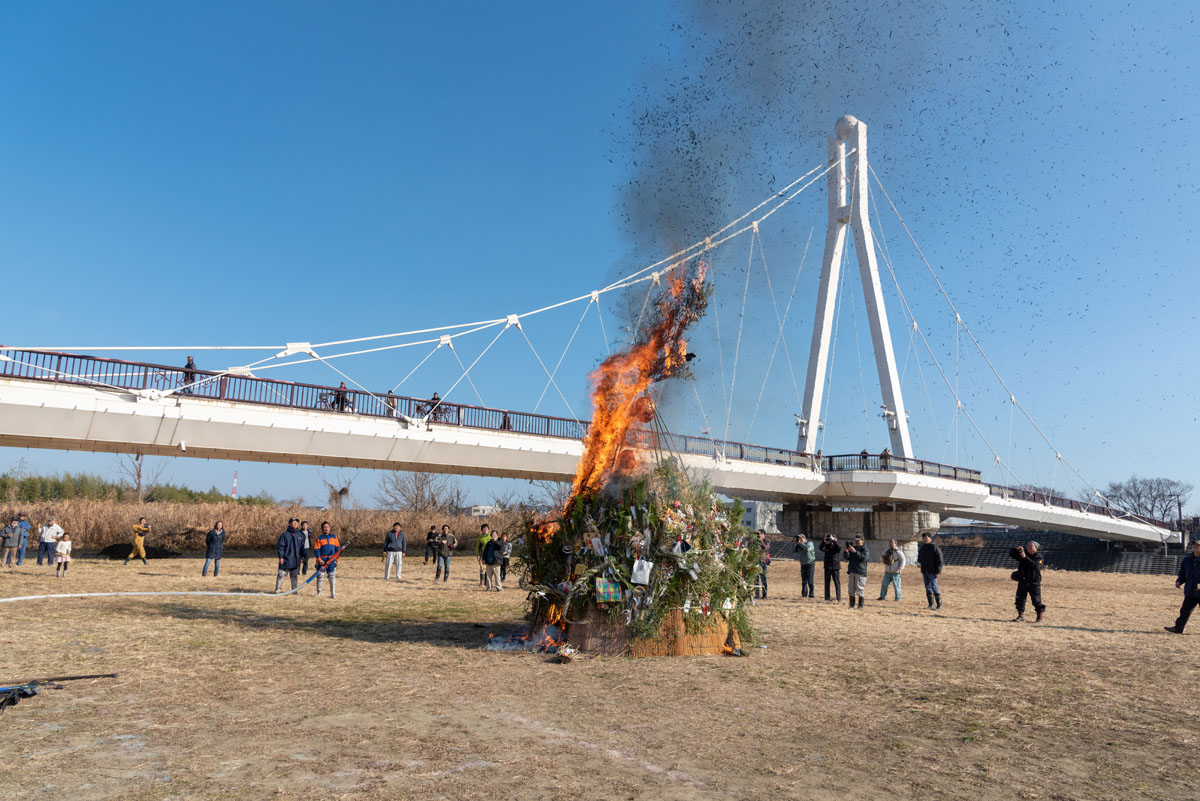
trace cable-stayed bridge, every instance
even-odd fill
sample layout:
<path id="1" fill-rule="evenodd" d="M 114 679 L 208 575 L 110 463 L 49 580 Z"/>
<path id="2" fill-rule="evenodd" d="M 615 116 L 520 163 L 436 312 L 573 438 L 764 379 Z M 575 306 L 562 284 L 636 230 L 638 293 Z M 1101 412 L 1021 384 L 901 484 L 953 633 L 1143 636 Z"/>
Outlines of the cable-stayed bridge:
<path id="1" fill-rule="evenodd" d="M 867 161 L 866 124 L 844 116 L 829 139 L 828 160 L 703 240 L 601 289 L 532 311 L 458 325 L 333 342 L 215 348 L 268 351 L 266 358 L 217 372 L 98 357 L 89 353 L 122 349 L 18 347 L 0 350 L 0 445 L 383 469 L 396 469 L 561 481 L 573 478 L 589 423 L 576 416 L 556 378 L 563 357 L 551 370 L 524 329 L 532 316 L 576 303 L 585 303 L 584 316 L 594 307 L 601 326 L 600 296 L 645 287 L 647 295 L 631 328 L 636 332 L 663 275 L 706 257 L 729 241 L 746 235 L 767 269 L 761 236 L 768 219 L 823 176 L 828 180 L 828 226 L 803 398 L 797 396 L 799 439 L 795 450 L 649 430 L 629 432 L 627 446 L 672 456 L 727 495 L 825 508 L 884 508 L 937 513 L 1080 533 L 1108 539 L 1159 542 L 1170 539 L 1169 523 L 1137 517 L 1111 507 L 1097 491 L 1089 501 L 1074 500 L 1023 482 L 985 483 L 981 470 L 920 459 L 915 452 L 884 300 L 880 261 L 895 284 L 911 345 L 923 344 L 953 400 L 954 418 L 976 432 L 998 465 L 1016 477 L 936 355 L 898 283 L 888 251 L 878 245 L 870 222 L 873 171 Z M 842 269 L 849 232 L 853 235 L 890 447 L 881 454 L 822 455 L 819 436 L 829 413 L 828 378 L 846 279 Z M 450 394 L 462 384 L 477 392 L 471 371 L 509 330 L 520 333 L 547 380 L 572 416 L 560 417 L 448 401 Z M 394 394 L 405 380 L 387 392 L 371 391 L 337 366 L 344 358 L 419 346 L 431 348 L 404 380 L 447 345 L 462 372 L 441 398 L 422 399 Z M 918 247 L 917 251 L 955 317 L 956 334 L 972 343 L 999 383 L 1014 415 L 1019 410 L 1064 467 L 1079 476 L 1027 413 L 965 323 Z M 261 377 L 255 373 L 304 364 L 322 364 L 353 385 L 336 387 Z M 484 332 L 495 334 L 469 365 L 460 358 L 455 343 Z M 786 311 L 773 307 L 780 327 L 771 360 L 781 344 L 791 365 L 783 328 Z M 743 330 L 740 322 L 731 379 L 720 389 L 732 396 Z M 726 432 L 733 407 L 724 399 Z"/>

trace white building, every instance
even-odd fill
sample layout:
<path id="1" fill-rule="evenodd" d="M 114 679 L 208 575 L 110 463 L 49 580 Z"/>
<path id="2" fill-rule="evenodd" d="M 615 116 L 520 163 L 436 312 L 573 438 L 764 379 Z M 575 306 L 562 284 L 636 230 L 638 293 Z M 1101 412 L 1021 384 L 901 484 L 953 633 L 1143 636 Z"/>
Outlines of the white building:
<path id="1" fill-rule="evenodd" d="M 470 507 L 470 516 L 475 517 L 484 517 L 492 515 L 498 512 L 498 507 L 491 505 L 474 505 Z"/>

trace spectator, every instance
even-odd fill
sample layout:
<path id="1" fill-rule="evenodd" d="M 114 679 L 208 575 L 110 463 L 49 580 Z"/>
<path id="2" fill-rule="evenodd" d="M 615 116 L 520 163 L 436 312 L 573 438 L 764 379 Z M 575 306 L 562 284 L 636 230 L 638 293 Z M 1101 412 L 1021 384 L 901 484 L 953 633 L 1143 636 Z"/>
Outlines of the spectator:
<path id="1" fill-rule="evenodd" d="M 39 529 L 39 538 L 37 564 L 42 565 L 44 555 L 47 565 L 56 564 L 56 545 L 65 532 L 56 522 L 55 515 L 50 515 L 45 523 Z"/>
<path id="2" fill-rule="evenodd" d="M 55 543 L 55 551 L 56 577 L 65 577 L 71 560 L 71 556 L 72 544 L 70 539 L 70 535 L 64 532 L 60 540 Z"/>
<path id="3" fill-rule="evenodd" d="M 869 460 L 869 456 L 868 452 L 865 447 L 860 453 L 860 468 L 864 470 L 868 468 Z"/>
<path id="4" fill-rule="evenodd" d="M 213 578 L 217 577 L 219 573 L 219 567 L 222 556 L 223 546 L 227 536 L 222 521 L 217 521 L 206 537 L 206 550 L 205 561 L 202 571 L 202 577 L 206 576 L 210 563 L 213 568 Z"/>
<path id="5" fill-rule="evenodd" d="M 840 566 L 840 559 L 841 547 L 838 543 L 836 535 L 826 534 L 822 543 L 817 547 L 824 554 L 825 602 L 831 601 L 830 592 L 831 581 L 836 591 L 836 599 L 839 603 L 841 599 Z"/>
<path id="6" fill-rule="evenodd" d="M 901 584 L 901 572 L 907 563 L 906 556 L 893 538 L 889 543 L 890 547 L 883 555 L 884 573 L 879 600 L 886 600 L 886 596 L 889 585 L 894 588 L 895 601 L 900 602 L 902 597 Z"/>
<path id="7" fill-rule="evenodd" d="M 193 394 L 193 389 L 192 385 L 195 383 L 198 370 L 195 364 L 193 356 L 188 356 L 183 371 L 182 387 L 179 394 Z"/>
<path id="8" fill-rule="evenodd" d="M 321 529 L 314 543 L 316 574 L 316 595 L 320 597 L 322 589 L 322 579 L 327 577 L 329 582 L 330 598 L 336 599 L 336 569 L 342 546 L 337 536 L 331 533 L 331 524 L 326 521 L 321 524 Z"/>
<path id="9" fill-rule="evenodd" d="M 144 565 L 148 564 L 146 556 L 145 545 L 145 538 L 151 533 L 151 528 L 147 523 L 146 517 L 141 517 L 138 524 L 132 527 L 134 538 L 130 553 L 125 560 L 123 564 L 127 565 L 134 557 L 140 558 Z"/>
<path id="10" fill-rule="evenodd" d="M 507 533 L 503 533 L 500 537 L 500 569 L 499 569 L 501 588 L 503 588 L 503 584 L 506 580 L 509 565 L 513 548 L 513 544 L 509 541 Z"/>
<path id="11" fill-rule="evenodd" d="M 437 542 L 437 530 L 435 525 L 431 525 L 426 535 L 424 558 L 424 563 L 427 565 L 431 556 L 433 557 L 436 563 L 438 553 Z"/>
<path id="12" fill-rule="evenodd" d="M 802 597 L 815 598 L 814 578 L 815 568 L 815 545 L 807 539 L 806 535 L 801 534 L 797 536 L 796 553 L 801 565 Z"/>
<path id="13" fill-rule="evenodd" d="M 21 529 L 21 534 L 17 562 L 18 566 L 22 565 L 25 555 L 28 541 L 32 526 L 31 522 L 28 519 L 26 513 L 20 512 L 18 515 L 18 523 Z"/>
<path id="14" fill-rule="evenodd" d="M 3 540 L 4 561 L 6 566 L 12 567 L 20 544 L 21 530 L 18 517 L 13 515 L 9 524 L 0 532 L 0 536 Z"/>
<path id="15" fill-rule="evenodd" d="M 483 560 L 483 550 L 492 539 L 489 525 L 485 523 L 481 525 L 481 533 L 476 542 L 475 547 L 480 574 L 480 585 L 487 590 L 487 585 L 485 573 L 485 564 Z"/>
<path id="16" fill-rule="evenodd" d="M 921 544 L 918 549 L 917 560 L 920 568 L 927 597 L 928 609 L 942 609 L 942 602 L 938 584 L 938 580 L 944 566 L 944 557 L 941 548 L 933 543 L 931 532 L 923 532 L 921 536 Z"/>
<path id="17" fill-rule="evenodd" d="M 760 549 L 759 565 L 760 569 L 754 598 L 767 599 L 767 569 L 771 561 L 769 546 L 764 529 L 760 529 L 756 532 L 757 536 L 757 542 Z"/>
<path id="18" fill-rule="evenodd" d="M 869 556 L 869 551 L 865 544 L 862 536 L 856 538 L 853 545 L 848 543 L 845 547 L 845 558 L 847 562 L 847 578 L 849 601 L 850 607 L 854 609 L 856 600 L 858 609 L 863 608 Z"/>
<path id="19" fill-rule="evenodd" d="M 397 417 L 397 399 L 392 390 L 389 390 L 386 396 L 385 401 L 387 412 L 387 416 L 392 417 Z"/>
<path id="20" fill-rule="evenodd" d="M 397 582 L 401 582 L 403 559 L 406 548 L 406 537 L 399 522 L 396 522 L 385 536 L 384 550 L 385 570 L 385 581 L 389 579 L 394 566 Z"/>
<path id="21" fill-rule="evenodd" d="M 451 553 L 457 545 L 457 540 L 450 531 L 450 527 L 444 524 L 437 539 L 437 548 L 435 581 L 441 578 L 444 582 L 448 581 Z"/>
<path id="22" fill-rule="evenodd" d="M 308 521 L 301 521 L 300 526 L 301 549 L 300 553 L 301 561 L 301 574 L 306 576 L 309 565 L 309 560 L 312 555 L 313 540 Z"/>
<path id="23" fill-rule="evenodd" d="M 1018 582 L 1015 603 L 1017 615 L 1013 622 L 1023 621 L 1027 595 L 1031 601 L 1036 612 L 1035 622 L 1042 622 L 1046 607 L 1042 601 L 1041 590 L 1043 560 L 1039 553 L 1039 543 L 1030 540 L 1023 546 L 1017 546 L 1010 550 L 1010 557 L 1018 561 L 1018 568 L 1011 576 Z"/>
<path id="24" fill-rule="evenodd" d="M 346 382 L 342 381 L 334 393 L 334 400 L 333 405 L 336 410 L 343 412 L 347 411 L 348 402 Z"/>
<path id="25" fill-rule="evenodd" d="M 1164 628 L 1168 631 L 1175 634 L 1182 634 L 1190 616 L 1195 607 L 1200 604 L 1200 540 L 1191 542 L 1191 553 L 1181 560 L 1176 584 L 1177 588 L 1182 587 L 1184 591 L 1184 598 L 1179 615 L 1174 625 Z"/>
<path id="26" fill-rule="evenodd" d="M 443 412 L 441 408 L 442 400 L 439 395 L 439 393 L 435 391 L 427 404 L 428 410 L 427 419 L 436 420 L 440 420 Z"/>
<path id="27" fill-rule="evenodd" d="M 485 591 L 495 590 L 500 592 L 499 573 L 499 543 L 495 533 L 491 533 L 481 553 L 481 558 L 485 571 Z M 484 529 L 488 529 L 485 524 Z"/>
<path id="28" fill-rule="evenodd" d="M 289 520 L 287 528 L 280 536 L 277 542 L 278 568 L 275 589 L 275 594 L 280 592 L 285 575 L 290 577 L 291 589 L 297 590 L 303 540 L 298 525 L 300 521 L 294 517 Z"/>

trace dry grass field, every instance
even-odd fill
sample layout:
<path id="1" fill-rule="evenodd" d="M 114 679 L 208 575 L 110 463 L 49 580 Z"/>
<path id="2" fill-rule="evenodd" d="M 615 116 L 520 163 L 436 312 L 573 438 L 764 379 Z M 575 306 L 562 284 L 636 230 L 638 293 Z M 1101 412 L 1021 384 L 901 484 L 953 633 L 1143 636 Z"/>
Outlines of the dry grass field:
<path id="1" fill-rule="evenodd" d="M 907 569 L 903 602 L 869 602 L 863 611 L 799 598 L 799 568 L 779 560 L 770 570 L 773 597 L 754 610 L 763 644 L 746 658 L 588 659 L 560 666 L 540 655 L 484 652 L 488 632 L 505 632 L 521 617 L 521 592 L 479 593 L 475 565 L 459 556 L 451 582 L 433 584 L 431 567 L 409 556 L 403 584 L 382 582 L 380 561 L 363 556 L 343 560 L 338 600 L 314 597 L 312 584 L 298 597 L 184 597 L 59 600 L 0 605 L 0 680 L 117 670 L 120 679 L 77 683 L 23 702 L 1 715 L 0 798 L 9 799 L 769 799 L 1194 799 L 1200 796 L 1199 637 L 1165 634 L 1181 600 L 1170 578 L 1049 572 L 1045 587 L 1047 622 L 1011 624 L 1013 584 L 1002 570 L 954 569 L 944 578 L 946 609 L 927 613 L 917 573 Z M 147 566 L 79 559 L 64 581 L 33 565 L 0 573 L 0 595 L 109 590 L 272 589 L 271 558 L 226 558 L 220 578 L 201 580 L 199 558 L 153 561 Z M 879 567 L 873 564 L 869 598 L 877 592 Z"/>

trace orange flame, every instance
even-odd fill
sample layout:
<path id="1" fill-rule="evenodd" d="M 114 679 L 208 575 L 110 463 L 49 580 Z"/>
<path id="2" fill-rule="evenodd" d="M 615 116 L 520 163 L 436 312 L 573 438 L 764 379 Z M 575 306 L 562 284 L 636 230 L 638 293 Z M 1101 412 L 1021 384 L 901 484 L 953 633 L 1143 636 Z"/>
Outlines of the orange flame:
<path id="1" fill-rule="evenodd" d="M 668 275 L 665 289 L 655 301 L 652 319 L 628 349 L 611 355 L 589 376 L 592 387 L 593 418 L 585 443 L 585 452 L 577 468 L 571 495 L 572 500 L 582 494 L 596 492 L 616 475 L 631 473 L 637 466 L 636 453 L 626 449 L 627 433 L 633 425 L 653 418 L 653 401 L 649 395 L 654 383 L 676 374 L 688 361 L 687 347 L 683 335 L 687 328 L 702 316 L 706 308 L 708 294 L 705 279 L 707 265 L 700 263 L 692 276 L 680 264 Z"/>

